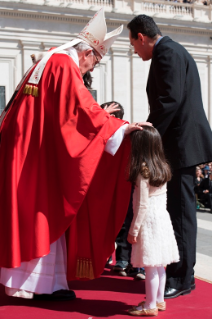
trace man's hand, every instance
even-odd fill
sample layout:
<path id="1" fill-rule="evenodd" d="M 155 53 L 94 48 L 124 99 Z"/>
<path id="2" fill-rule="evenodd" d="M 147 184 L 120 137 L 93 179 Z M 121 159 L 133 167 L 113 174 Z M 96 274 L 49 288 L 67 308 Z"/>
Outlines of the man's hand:
<path id="1" fill-rule="evenodd" d="M 131 244 L 133 244 L 137 242 L 137 237 L 133 236 L 129 234 L 128 233 L 127 241 Z"/>
<path id="2" fill-rule="evenodd" d="M 128 125 L 128 127 L 126 127 L 125 131 L 125 135 L 127 135 L 129 134 L 133 131 L 138 130 L 143 130 L 142 126 L 144 125 L 147 126 L 145 125 L 149 126 L 152 126 L 152 123 L 148 122 L 140 122 L 136 123 L 133 123 Z"/>
<path id="3" fill-rule="evenodd" d="M 209 190 L 204 190 L 203 193 L 209 193 Z"/>
<path id="4" fill-rule="evenodd" d="M 111 105 L 105 105 L 104 110 L 110 114 L 121 110 L 118 108 L 118 104 L 114 103 L 109 104 Z"/>

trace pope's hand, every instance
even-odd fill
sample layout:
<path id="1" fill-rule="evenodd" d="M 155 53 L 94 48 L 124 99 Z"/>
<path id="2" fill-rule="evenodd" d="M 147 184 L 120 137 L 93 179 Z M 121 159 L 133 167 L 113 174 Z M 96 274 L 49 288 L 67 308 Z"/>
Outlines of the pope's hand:
<path id="1" fill-rule="evenodd" d="M 111 105 L 105 105 L 104 110 L 110 114 L 115 112 L 120 111 L 120 109 L 118 105 L 119 104 L 113 103 L 109 104 Z"/>
<path id="2" fill-rule="evenodd" d="M 148 122 L 139 122 L 137 123 L 133 123 L 128 125 L 125 130 L 125 135 L 127 135 L 136 130 L 143 130 L 142 126 L 144 125 L 145 126 L 152 126 L 152 123 Z"/>
<path id="3" fill-rule="evenodd" d="M 129 234 L 128 233 L 127 241 L 131 244 L 133 244 L 137 242 L 137 237 L 133 236 Z"/>

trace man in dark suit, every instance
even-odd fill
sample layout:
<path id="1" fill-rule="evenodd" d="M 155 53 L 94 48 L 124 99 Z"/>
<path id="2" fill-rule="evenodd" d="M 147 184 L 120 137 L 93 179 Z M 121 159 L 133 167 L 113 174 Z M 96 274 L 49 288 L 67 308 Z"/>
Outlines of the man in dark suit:
<path id="1" fill-rule="evenodd" d="M 210 127 L 205 115 L 202 102 L 199 76 L 196 64 L 194 60 L 184 47 L 174 41 L 167 36 L 163 37 L 158 27 L 152 18 L 145 15 L 139 15 L 132 20 L 128 25 L 130 42 L 133 47 L 135 52 L 145 61 L 152 59 L 147 86 L 147 92 L 150 108 L 150 113 L 148 119 L 158 130 L 162 137 L 166 156 L 171 166 L 173 175 L 172 179 L 168 184 L 168 197 L 167 206 L 173 225 L 178 245 L 180 256 L 180 262 L 168 265 L 166 273 L 167 277 L 165 293 L 165 298 L 171 298 L 190 293 L 195 287 L 193 268 L 196 260 L 196 231 L 197 229 L 194 187 L 195 173 L 195 166 L 201 163 L 210 162 L 212 159 L 212 135 Z"/>

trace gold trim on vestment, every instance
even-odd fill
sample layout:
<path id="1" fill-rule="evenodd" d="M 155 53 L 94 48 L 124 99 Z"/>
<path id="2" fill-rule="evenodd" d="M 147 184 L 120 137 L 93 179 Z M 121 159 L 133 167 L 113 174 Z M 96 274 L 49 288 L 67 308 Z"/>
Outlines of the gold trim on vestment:
<path id="1" fill-rule="evenodd" d="M 33 97 L 38 97 L 38 87 L 36 86 L 31 85 L 27 84 L 26 84 L 23 91 L 23 94 L 30 95 L 35 96 Z"/>
<path id="2" fill-rule="evenodd" d="M 78 258 L 77 261 L 76 276 L 77 278 L 81 278 L 94 279 L 94 275 L 92 261 L 91 259 L 82 258 Z"/>

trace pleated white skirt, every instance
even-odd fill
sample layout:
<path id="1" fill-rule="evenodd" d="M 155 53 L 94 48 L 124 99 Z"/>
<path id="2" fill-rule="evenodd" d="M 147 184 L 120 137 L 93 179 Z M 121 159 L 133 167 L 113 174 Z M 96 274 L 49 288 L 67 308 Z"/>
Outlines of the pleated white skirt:
<path id="1" fill-rule="evenodd" d="M 142 224 L 139 231 L 137 239 L 137 243 L 132 245 L 131 262 L 134 267 L 146 267 L 144 266 L 154 267 L 165 266 L 171 263 L 179 261 L 179 255 L 177 243 L 175 237 L 173 228 L 168 211 L 166 209 L 166 193 L 160 195 L 149 197 L 149 208 L 145 216 Z"/>

